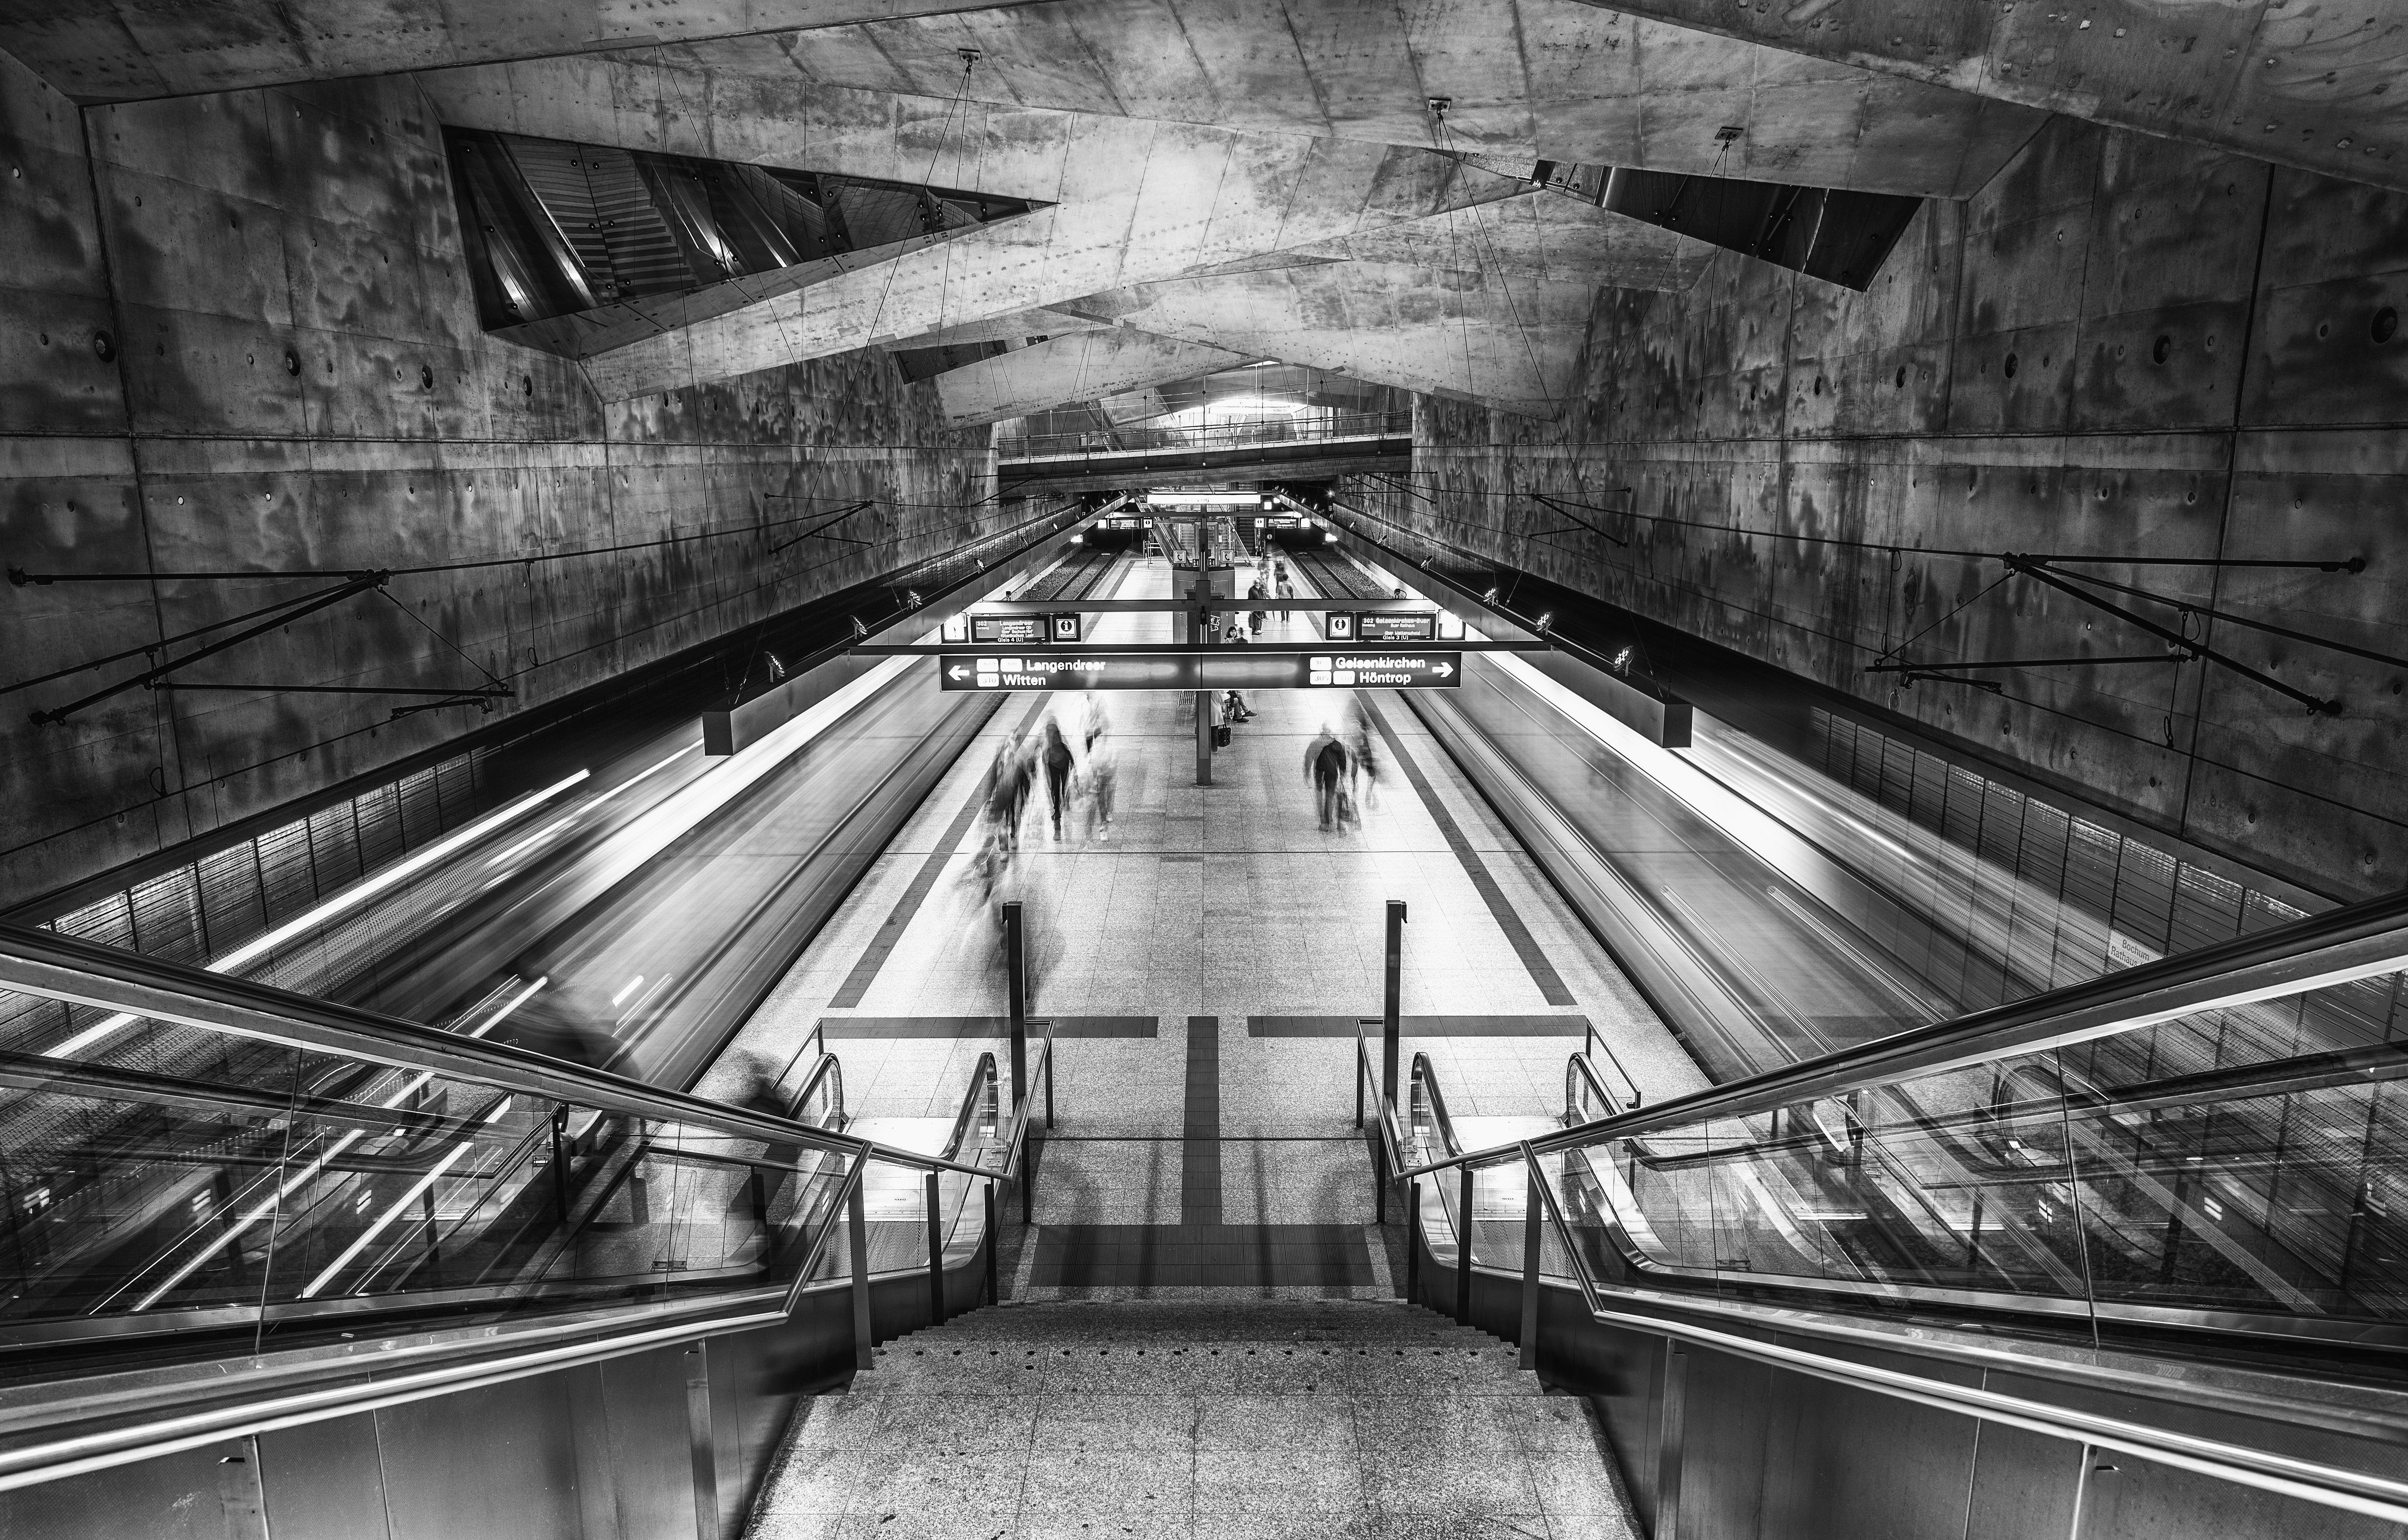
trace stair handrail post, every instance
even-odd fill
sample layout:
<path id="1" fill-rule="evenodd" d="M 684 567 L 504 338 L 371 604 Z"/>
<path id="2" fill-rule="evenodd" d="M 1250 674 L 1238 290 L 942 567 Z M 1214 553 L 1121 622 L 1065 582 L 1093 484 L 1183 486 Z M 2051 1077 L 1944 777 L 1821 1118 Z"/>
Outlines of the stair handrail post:
<path id="1" fill-rule="evenodd" d="M 939 1325 L 946 1319 L 941 1214 L 940 1172 L 931 1169 L 924 1173 L 924 1196 L 929 1253 L 927 1269 L 930 1292 L 931 1325 Z"/>
<path id="2" fill-rule="evenodd" d="M 851 1255 L 853 1322 L 857 1370 L 865 1372 L 874 1369 L 874 1344 L 872 1333 L 871 1298 L 865 1189 L 866 1170 L 856 1170 L 847 1202 L 847 1233 Z"/>
<path id="3" fill-rule="evenodd" d="M 998 1207 L 995 1180 L 989 1180 L 982 1184 L 986 1253 L 986 1281 L 988 1304 L 1000 1304 Z"/>
<path id="4" fill-rule="evenodd" d="M 1460 1197 L 1455 1227 L 1457 1247 L 1456 1319 L 1459 1324 L 1471 1326 L 1472 1297 L 1473 1205 L 1475 1195 L 1476 1170 L 1467 1162 L 1460 1165 Z"/>
<path id="5" fill-rule="evenodd" d="M 1524 1157 L 1527 1179 L 1526 1217 L 1524 1237 L 1525 1254 L 1522 1290 L 1518 1367 L 1536 1373 L 1538 1369 L 1538 1341 L 1541 1298 L 1544 1202 L 1540 1188 L 1542 1178 L 1538 1160 L 1525 1145 Z"/>
<path id="6" fill-rule="evenodd" d="M 1405 902 L 1392 899 L 1386 902 L 1383 975 L 1383 1072 L 1382 1093 L 1388 1107 L 1397 1105 L 1400 1033 L 1400 982 L 1402 931 L 1408 914 Z"/>
<path id="7" fill-rule="evenodd" d="M 1006 901 L 1001 906 L 1008 991 L 1007 996 L 1012 1098 L 1015 1114 L 1026 1102 L 1026 973 L 1022 904 L 1017 901 Z"/>

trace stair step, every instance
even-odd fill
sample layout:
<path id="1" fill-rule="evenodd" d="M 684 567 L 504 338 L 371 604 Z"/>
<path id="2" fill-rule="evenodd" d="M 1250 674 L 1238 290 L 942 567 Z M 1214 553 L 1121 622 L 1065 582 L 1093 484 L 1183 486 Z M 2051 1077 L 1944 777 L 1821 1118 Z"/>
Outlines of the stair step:
<path id="1" fill-rule="evenodd" d="M 1553 1535 L 1635 1536 L 1637 1531 L 1586 1402 L 1546 1392 L 1508 1345 L 1424 1309 L 1370 1301 L 1038 1302 L 980 1310 L 882 1347 L 847 1390 L 809 1399 L 798 1411 L 747 1533 L 769 1540 L 829 1533 L 969 1533 L 953 1517 L 984 1533 Z"/>
<path id="2" fill-rule="evenodd" d="M 964 1340 L 990 1338 L 1093 1340 L 1100 1333 L 1174 1340 L 1310 1338 L 1313 1339 L 1389 1340 L 1413 1336 L 1463 1339 L 1494 1345 L 1497 1339 L 1458 1325 L 1424 1308 L 1390 1302 L 1265 1300 L 1261 1301 L 1094 1301 L 1010 1304 L 965 1314 L 940 1328 L 949 1337 Z"/>

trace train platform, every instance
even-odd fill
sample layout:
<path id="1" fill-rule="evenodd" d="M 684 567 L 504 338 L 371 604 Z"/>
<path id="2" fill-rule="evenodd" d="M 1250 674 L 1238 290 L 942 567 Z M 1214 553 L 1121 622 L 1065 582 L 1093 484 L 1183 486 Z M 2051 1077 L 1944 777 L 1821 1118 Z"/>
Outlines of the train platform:
<path id="1" fill-rule="evenodd" d="M 1028 805 L 1021 849 L 993 889 L 978 874 L 987 769 L 1008 740 L 1055 720 L 1076 732 L 1084 706 L 1072 694 L 1010 696 L 738 1037 L 734 1051 L 787 1060 L 816 1029 L 844 1062 L 850 1105 L 871 1117 L 945 1117 L 980 1053 L 1001 1052 L 1005 981 L 996 913 L 1003 901 L 1024 905 L 1035 1016 L 1054 1023 L 1060 1123 L 1043 1142 L 1033 1231 L 1016 1248 L 1013 1298 L 1218 1288 L 1393 1295 L 1392 1265 L 1374 1223 L 1373 1178 L 1354 1125 L 1357 1020 L 1381 1015 L 1386 903 L 1407 905 L 1400 980 L 1403 1055 L 1427 1054 L 1459 1119 L 1542 1119 L 1564 1109 L 1566 1061 L 1596 1031 L 1652 1098 L 1703 1085 L 1698 1069 L 1497 816 L 1394 692 L 1262 692 L 1215 758 L 1211 786 L 1195 785 L 1193 696 L 1135 692 L 1100 698 L 1118 776 L 1110 828 L 1075 798 L 1057 830 L 1041 787 Z M 1304 756 L 1318 733 L 1369 730 L 1378 771 L 1354 828 L 1322 829 Z M 1099 594 L 1168 598 L 1175 574 L 1157 557 L 1130 559 Z M 1169 640 L 1171 615 L 1108 614 L 1095 641 Z M 1268 618 L 1264 640 L 1312 639 L 1304 612 Z"/>

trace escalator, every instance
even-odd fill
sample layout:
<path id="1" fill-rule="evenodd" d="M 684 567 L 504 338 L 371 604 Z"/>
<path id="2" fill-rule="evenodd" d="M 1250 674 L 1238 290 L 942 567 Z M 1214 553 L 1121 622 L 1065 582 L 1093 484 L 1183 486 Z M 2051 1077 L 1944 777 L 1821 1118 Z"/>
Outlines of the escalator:
<path id="1" fill-rule="evenodd" d="M 2242 1533 L 2310 1533 L 2309 1513 L 2332 1506 L 2398 1523 L 2408 1514 L 2408 1229 L 2397 1109 L 2408 1044 L 2371 1035 L 2408 963 L 2408 898 L 2337 912 L 1646 1105 L 1596 1041 L 1569 1057 L 1563 1126 L 1489 1139 L 1454 1123 L 1425 1058 L 1392 1104 L 1378 1094 L 1372 1045 L 1358 1048 L 1379 1171 L 1407 1203 L 1415 1296 L 1519 1341 L 1542 1372 L 1615 1402 L 1631 1445 L 1662 1447 L 1666 1419 L 1735 1415 L 1666 1385 L 1668 1354 L 1689 1352 L 2014 1421 L 2151 1462 L 2277 1495 L 2285 1518 Z M 1668 1476 L 1640 1461 L 1624 1473 L 1642 1504 L 1722 1501 L 1713 1472 Z M 2007 1384 L 2012 1405 L 1946 1390 Z"/>
<path id="2" fill-rule="evenodd" d="M 777 1371 L 752 1389 L 773 1399 L 865 1362 L 871 1344 L 995 1297 L 997 1190 L 1025 1197 L 1029 1109 L 1002 1102 L 992 1054 L 979 1061 L 954 1119 L 924 1138 L 849 1119 L 840 1062 L 815 1038 L 742 1108 L 725 1105 L 494 1042 L 485 1031 L 509 999 L 480 1001 L 466 1020 L 437 1028 L 12 926 L 0 935 L 0 970 L 11 991 L 132 1016 L 131 1032 L 217 1036 L 235 1051 L 170 1074 L 13 1051 L 0 1056 L 9 1141 L 0 1164 L 8 1220 L 0 1253 L 0 1493 L 271 1429 L 613 1360 L 669 1344 L 724 1341 L 713 1351 L 768 1354 Z M 1034 1044 L 1028 1083 L 1050 1082 L 1051 1040 Z"/>
<path id="3" fill-rule="evenodd" d="M 1522 1343 L 1525 1363 L 1595 1398 L 1614 1432 L 1627 1486 L 1655 1532 L 1826 1533 L 1829 1519 L 1751 1505 L 1849 1478 L 1908 1490 L 1931 1478 L 1929 1532 L 1956 1533 L 2005 1445 L 1986 1433 L 2002 1421 L 2066 1442 L 2061 1504 L 2030 1533 L 2109 1533 L 2146 1508 L 2145 1533 L 2323 1535 L 2340 1509 L 2390 1534 L 2408 1514 L 2408 1321 L 2397 1084 L 2408 1063 L 2401 1010 L 2408 904 L 2372 905 L 2166 959 L 2065 902 L 2017 904 L 2011 922 L 1969 928 L 1993 974 L 2023 982 L 2024 999 L 1970 1011 L 1908 958 L 1946 952 L 1919 934 L 1914 851 L 1817 844 L 1790 806 L 1751 806 L 1725 753 L 1713 785 L 1686 762 L 1570 720 L 1579 707 L 1516 659 L 1473 658 L 1461 696 L 1405 700 L 1526 844 L 1658 1009 L 1710 1088 L 1646 1100 L 1597 1033 L 1567 1062 L 1565 1105 L 1517 1128 L 1453 1121 L 1430 1065 L 1417 1057 L 1393 1105 L 1379 1095 L 1372 1044 L 1358 1052 L 1380 1181 L 1409 1220 L 1408 1296 Z M 1291 548 L 1297 577 L 1319 594 L 1375 598 L 1387 587 L 1336 550 Z M 1778 1431 L 1784 1417 L 1890 1426 L 1892 1401 L 1964 1414 L 1895 1422 L 1897 1448 Z"/>
<path id="4" fill-rule="evenodd" d="M 2281 999 L 2090 1034 L 2042 1053 L 2000 1053 L 1941 1077 L 1862 1087 L 1770 1108 L 1759 1118 L 1659 1134 L 1573 1162 L 1573 1202 L 1586 1216 L 1621 1215 L 1619 1250 L 1641 1271 L 1747 1287 L 1753 1279 L 1812 1280 L 1826 1292 L 1892 1299 L 1926 1288 L 1996 1300 L 2014 1313 L 2175 1324 L 2200 1312 L 2281 1321 L 2279 1335 L 2300 1336 L 2303 1322 L 2366 1315 L 2406 1283 L 2388 1227 L 2390 1183 L 2369 1161 L 2392 1141 L 2395 1114 L 2383 1089 L 2401 1074 L 2397 981 L 2380 974 Z M 1650 811 L 1656 837 L 1599 840 L 1583 853 L 1617 873 L 1627 907 L 1666 925 L 1653 955 L 1636 955 L 1641 926 L 1627 923 L 1616 955 L 1660 971 L 1675 946 L 1697 962 L 1710 987 L 1665 991 L 1666 1020 L 1713 1081 L 1744 1084 L 1821 1058 L 1889 1042 L 1956 1014 L 1872 936 L 1855 931 L 1835 894 L 1760 835 L 1753 850 L 1627 770 L 1601 788 L 1593 769 L 1563 815 L 1583 826 Z M 1638 1093 L 1595 1038 L 1569 1068 L 1568 1117 L 1577 1123 L 1629 1112 Z M 2092 951 L 2097 920 L 2062 908 L 2043 926 L 2023 918 L 2000 963 L 2015 972 L 2018 950 Z M 1318 592 L 1369 597 L 1378 585 L 1341 556 L 1304 548 L 1292 553 L 1300 577 Z M 1461 759 L 1491 748 L 1451 701 L 1414 701 Z M 1520 779 L 1544 776 L 1541 756 L 1522 751 L 1511 770 Z M 1455 1152 L 1424 1143 L 1418 1163 Z M 2163 961 L 2128 947 L 2123 962 Z M 2000 1010 L 2037 1009 L 2041 994 Z"/>
<path id="5" fill-rule="evenodd" d="M 884 1336 L 992 1295 L 996 1191 L 1025 1190 L 1025 1111 L 999 1105 L 993 1062 L 983 1062 L 954 1121 L 932 1132 L 848 1126 L 839 1062 L 815 1043 L 737 1110 L 685 1095 L 760 996 L 997 703 L 902 689 L 872 671 L 758 745 L 721 763 L 655 741 L 599 777 L 572 777 L 512 804 L 197 971 L 37 931 L 10 931 L 0 1005 L 0 1381 L 26 1398 L 0 1414 L 0 1489 L 37 1477 L 94 1377 L 246 1360 L 268 1378 L 211 1385 L 211 1428 L 234 1426 L 268 1379 L 334 1376 L 369 1342 L 479 1369 L 527 1340 L 624 1343 L 632 1330 L 724 1335 L 824 1314 L 839 1327 L 805 1358 L 848 1364 L 874 1325 L 840 1299 L 858 1280 Z M 1075 546 L 1024 585 L 1025 597 L 1079 600 L 1113 582 L 1120 552 Z M 111 1447 L 131 1448 L 170 1402 L 110 1401 Z"/>

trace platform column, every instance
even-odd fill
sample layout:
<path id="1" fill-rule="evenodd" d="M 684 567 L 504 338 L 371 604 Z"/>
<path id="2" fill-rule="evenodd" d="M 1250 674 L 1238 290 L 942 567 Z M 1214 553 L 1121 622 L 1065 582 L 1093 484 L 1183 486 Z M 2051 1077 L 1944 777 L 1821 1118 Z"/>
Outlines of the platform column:
<path id="1" fill-rule="evenodd" d="M 1202 689 L 1195 693 L 1197 745 L 1197 786 L 1212 785 L 1214 737 L 1211 719 L 1213 692 Z M 1211 644 L 1210 608 L 1199 605 L 1189 616 L 1190 645 L 1200 649 Z M 1200 575 L 1190 593 L 1191 598 L 1210 598 L 1212 592 L 1209 571 Z"/>

